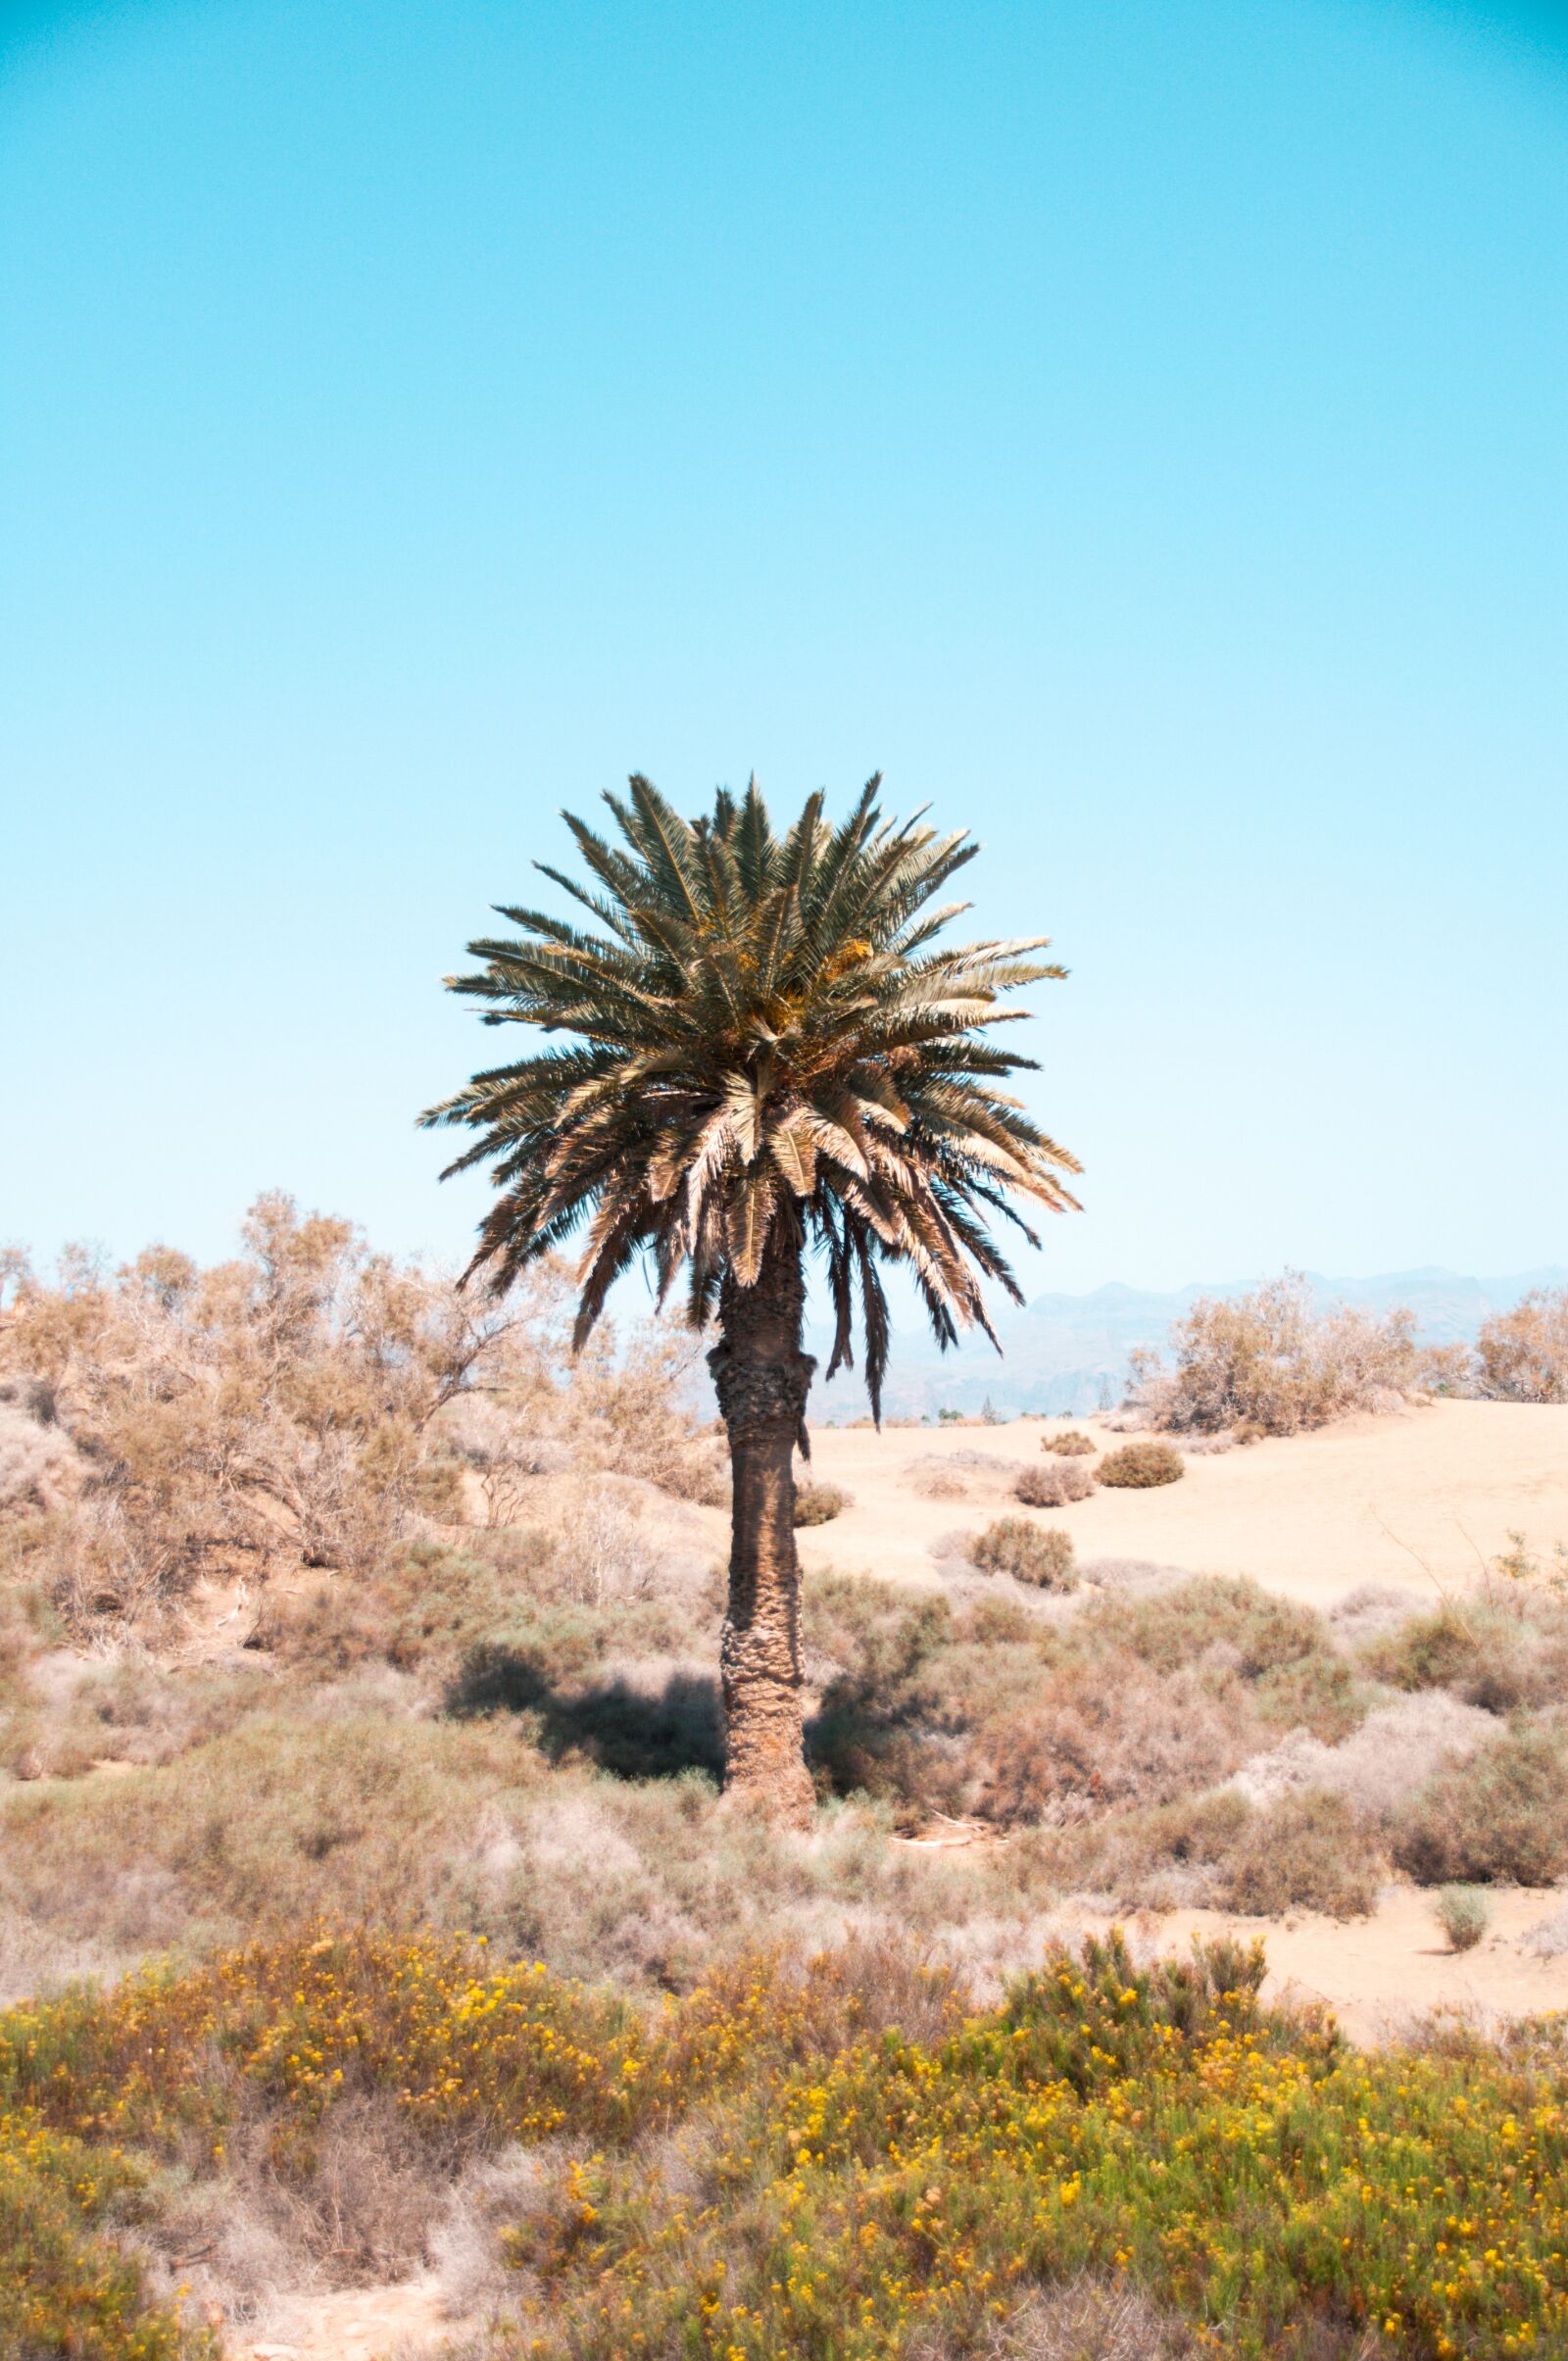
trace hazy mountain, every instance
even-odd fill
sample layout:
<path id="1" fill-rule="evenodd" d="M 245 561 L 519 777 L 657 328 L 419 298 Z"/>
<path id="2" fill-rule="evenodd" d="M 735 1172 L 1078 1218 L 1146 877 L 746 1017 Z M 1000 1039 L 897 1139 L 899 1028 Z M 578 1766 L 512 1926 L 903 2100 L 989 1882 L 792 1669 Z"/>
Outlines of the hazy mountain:
<path id="1" fill-rule="evenodd" d="M 1003 1358 L 981 1340 L 941 1355 L 928 1334 L 904 1323 L 897 1327 L 884 1406 L 892 1416 L 921 1416 L 945 1406 L 975 1414 L 989 1401 L 1000 1413 L 1081 1414 L 1121 1396 L 1133 1348 L 1163 1346 L 1172 1321 L 1201 1296 L 1233 1297 L 1257 1284 L 1251 1280 L 1199 1285 L 1164 1294 L 1112 1283 L 1084 1295 L 1046 1294 L 998 1320 Z M 1434 1344 L 1469 1341 L 1488 1314 L 1515 1303 L 1530 1288 L 1568 1286 L 1568 1269 L 1559 1265 L 1500 1278 L 1477 1278 L 1430 1266 L 1359 1279 L 1307 1275 L 1318 1298 L 1380 1313 L 1403 1304 L 1416 1314 L 1419 1341 Z M 863 1392 L 858 1372 L 843 1373 L 813 1398 L 816 1415 L 844 1420 L 863 1414 Z M 814 1329 L 808 1342 L 825 1365 L 829 1339 Z"/>

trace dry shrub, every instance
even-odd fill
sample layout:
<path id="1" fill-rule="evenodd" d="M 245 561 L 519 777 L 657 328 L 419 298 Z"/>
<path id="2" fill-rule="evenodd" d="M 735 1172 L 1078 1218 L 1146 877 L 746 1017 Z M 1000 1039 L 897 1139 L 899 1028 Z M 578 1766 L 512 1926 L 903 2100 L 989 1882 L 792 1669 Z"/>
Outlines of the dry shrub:
<path id="1" fill-rule="evenodd" d="M 1368 1701 L 1353 1670 L 1335 1649 L 1323 1619 L 1309 1608 L 1265 1590 L 1246 1578 L 1200 1575 L 1145 1591 L 1119 1590 L 1098 1599 L 1082 1616 L 1073 1643 L 1082 1649 L 1122 1648 L 1166 1676 L 1191 1667 L 1216 1695 L 1236 1687 L 1244 1697 L 1247 1717 L 1259 1730 L 1301 1727 L 1324 1741 L 1342 1740 L 1362 1718 Z"/>
<path id="2" fill-rule="evenodd" d="M 1294 1433 L 1360 1408 L 1376 1408 L 1419 1382 L 1413 1313 L 1399 1308 L 1378 1319 L 1341 1304 L 1319 1313 L 1304 1275 L 1289 1272 L 1250 1294 L 1230 1300 L 1202 1298 L 1171 1328 L 1174 1367 L 1167 1368 L 1159 1354 L 1143 1352 L 1133 1354 L 1134 1400 L 1150 1423 L 1166 1429 L 1215 1432 L 1247 1426 L 1274 1435 Z"/>
<path id="3" fill-rule="evenodd" d="M 1568 1288 L 1531 1291 L 1512 1310 L 1493 1316 L 1481 1326 L 1477 1348 L 1483 1392 L 1494 1400 L 1543 1403 L 1568 1403 Z"/>
<path id="4" fill-rule="evenodd" d="M 287 1197 L 260 1198 L 245 1221 L 243 1257 L 206 1272 L 169 1249 L 151 1248 L 112 1279 L 81 1255 L 68 1256 L 53 1289 L 24 1270 L 0 1338 L 4 1367 L 18 1378 L 47 1387 L 57 1421 L 90 1470 L 82 1499 L 42 1540 L 56 1597 L 75 1623 L 106 1613 L 134 1618 L 178 1597 L 204 1570 L 247 1560 L 263 1567 L 281 1552 L 313 1564 L 368 1565 L 442 1487 L 442 1452 L 430 1430 L 438 1409 L 467 1385 L 517 1316 L 476 1307 L 441 1280 L 369 1253 L 349 1223 L 301 1214 Z"/>
<path id="5" fill-rule="evenodd" d="M 390 2091 L 356 2091 L 331 2107 L 306 2152 L 295 2159 L 279 2137 L 275 2111 L 254 2090 L 241 2091 L 238 2118 L 225 2128 L 222 2168 L 216 2177 L 184 2175 L 133 2241 L 153 2266 L 153 2285 L 161 2295 L 186 2289 L 196 2316 L 215 2305 L 229 2326 L 256 2334 L 292 2330 L 299 2300 L 324 2288 L 374 2285 L 405 2278 L 423 2263 L 432 2227 L 448 2202 L 455 2168 L 416 2128 Z"/>
<path id="6" fill-rule="evenodd" d="M 852 1504 L 852 1496 L 844 1489 L 835 1485 L 807 1480 L 796 1484 L 794 1523 L 797 1528 L 814 1527 L 834 1520 Z"/>
<path id="7" fill-rule="evenodd" d="M 692 1407 L 702 1345 L 688 1330 L 654 1319 L 637 1326 L 623 1345 L 613 1328 L 602 1323 L 580 1354 L 568 1362 L 563 1352 L 553 1361 L 553 1430 L 568 1439 L 576 1455 L 607 1472 L 644 1480 L 677 1499 L 726 1507 L 730 1497 L 728 1451 L 723 1437 L 698 1428 Z M 549 1273 L 553 1298 L 564 1305 L 571 1291 L 564 1269 Z"/>
<path id="8" fill-rule="evenodd" d="M 1080 1456 L 1092 1454 L 1099 1449 L 1091 1437 L 1079 1430 L 1069 1429 L 1057 1434 L 1042 1438 L 1042 1450 L 1060 1456 Z"/>
<path id="9" fill-rule="evenodd" d="M 1378 1835 L 1342 1797 L 1310 1792 L 1284 1796 L 1260 1811 L 1233 1787 L 1180 1797 L 1150 1811 L 1127 1811 L 1054 1838 L 1051 1866 L 1064 1884 L 1110 1897 L 1118 1907 L 1213 1907 L 1270 1917 L 1294 1910 L 1320 1910 L 1331 1917 L 1359 1917 L 1373 1908 L 1386 1863 Z"/>
<path id="10" fill-rule="evenodd" d="M 1561 1699 L 1568 1677 L 1568 1603 L 1551 1594 L 1534 1596 L 1524 1593 L 1502 1598 L 1474 1597 L 1417 1616 L 1375 1639 L 1362 1654 L 1366 1667 L 1379 1679 L 1407 1692 L 1444 1689 L 1494 1713 L 1504 1713 L 1523 1705 L 1542 1707 Z"/>
<path id="11" fill-rule="evenodd" d="M 1096 1471 L 1096 1478 L 1100 1485 L 1114 1488 L 1152 1488 L 1180 1481 L 1186 1471 L 1181 1454 L 1169 1445 L 1147 1441 L 1127 1444 L 1108 1453 L 1101 1460 Z"/>
<path id="12" fill-rule="evenodd" d="M 37 1690 L 0 1722 L 0 1761 L 24 1749 L 31 1753 L 42 1776 L 73 1778 L 102 1763 L 147 1767 L 171 1762 L 189 1749 L 236 1727 L 249 1715 L 272 1705 L 270 1669 L 257 1659 L 240 1656 L 230 1663 L 171 1670 L 141 1657 L 101 1656 L 78 1661 L 70 1680 L 51 1681 L 51 1695 Z"/>
<path id="13" fill-rule="evenodd" d="M 1007 1575 L 1041 1589 L 1059 1591 L 1070 1590 L 1077 1583 L 1072 1538 L 1061 1529 L 1040 1527 L 1027 1518 L 1005 1517 L 992 1523 L 975 1540 L 970 1550 L 971 1562 L 982 1572 Z"/>
<path id="14" fill-rule="evenodd" d="M 1383 1637 L 1424 1609 L 1426 1603 L 1419 1593 L 1391 1586 L 1367 1583 L 1355 1586 L 1328 1608 L 1329 1622 L 1341 1643 L 1353 1646 Z"/>
<path id="15" fill-rule="evenodd" d="M 965 1803 L 970 1771 L 959 1719 L 947 1710 L 935 1666 L 951 1646 L 953 1618 L 947 1599 L 908 1596 L 891 1612 L 856 1620 L 859 1628 L 842 1629 L 836 1642 L 842 1664 L 825 1685 L 819 1709 L 808 1728 L 808 1752 L 821 1788 L 842 1795 L 861 1795 L 893 1803 L 904 1826 L 917 1825 L 932 1810 L 958 1811 Z"/>
<path id="16" fill-rule="evenodd" d="M 238 1259 L 205 1271 L 168 1248 L 151 1248 L 113 1276 L 81 1253 L 68 1253 L 52 1287 L 15 1257 L 8 1268 L 16 1296 L 0 1330 L 0 1558 L 48 1591 L 80 1634 L 111 1618 L 149 1629 L 205 1575 L 265 1577 L 288 1563 L 366 1573 L 404 1539 L 478 1506 L 490 1525 L 519 1522 L 542 1480 L 569 1464 L 589 1475 L 636 1477 L 691 1499 L 723 1497 L 722 1448 L 698 1432 L 684 1399 L 692 1347 L 656 1323 L 636 1332 L 623 1352 L 608 1334 L 576 1362 L 566 1353 L 569 1282 L 564 1270 L 542 1264 L 501 1307 L 435 1273 L 371 1253 L 351 1223 L 299 1212 L 292 1200 L 273 1193 L 251 1207 Z"/>
<path id="17" fill-rule="evenodd" d="M 1534 1887 L 1552 1883 L 1568 1869 L 1568 1761 L 1560 1730 L 1521 1721 L 1467 1760 L 1445 1767 L 1420 1793 L 1395 1832 L 1394 1848 L 1397 1864 L 1422 1885 L 1514 1883 Z"/>
<path id="18" fill-rule="evenodd" d="M 1040 1838 L 1045 1867 L 1066 1891 L 1102 1895 L 1119 1907 L 1172 1908 L 1225 1903 L 1227 1866 L 1241 1838 L 1255 1816 L 1248 1801 L 1232 1789 L 1222 1789 L 1151 1808 L 1124 1812 Z"/>
<path id="19" fill-rule="evenodd" d="M 1190 2328 L 1124 2282 L 1080 2278 L 1031 2295 L 1009 2319 L 998 2324 L 981 2350 L 985 2361 L 1185 2361 L 1198 2350 Z M 912 2347 L 909 2361 L 949 2361 L 950 2347 Z"/>
<path id="20" fill-rule="evenodd" d="M 934 1500 L 962 1499 L 997 1495 L 1010 1489 L 1021 1471 L 1021 1462 L 976 1450 L 962 1450 L 954 1451 L 923 1453 L 906 1463 L 905 1473 L 917 1497 Z"/>
<path id="21" fill-rule="evenodd" d="M 1359 1726 L 1333 1745 L 1295 1725 L 1280 1745 L 1243 1764 L 1236 1785 L 1255 1802 L 1270 1802 L 1289 1793 L 1309 1788 L 1339 1794 L 1366 1820 L 1392 1827 L 1403 1805 L 1446 1763 L 1465 1759 L 1496 1738 L 1495 1718 L 1438 1690 L 1404 1697 L 1373 1709 Z"/>
<path id="22" fill-rule="evenodd" d="M 1568 1900 L 1564 1900 L 1557 1909 L 1527 1932 L 1524 1940 L 1526 1946 L 1539 1956 L 1554 1958 L 1568 1952 Z"/>
<path id="23" fill-rule="evenodd" d="M 1067 1665 L 1048 1676 L 1027 1708 L 1002 1724 L 990 1738 L 995 1766 L 979 1804 L 986 1817 L 1008 1826 L 1034 1822 L 1070 1826 L 1115 1806 L 1159 1804 L 1217 1784 L 1239 1761 L 1238 1718 L 1187 1675 L 1161 1680 L 1131 1655 Z"/>
<path id="24" fill-rule="evenodd" d="M 1014 1483 L 1014 1497 L 1023 1504 L 1036 1507 L 1058 1507 L 1088 1499 L 1096 1489 L 1096 1479 L 1092 1472 L 1070 1458 L 1024 1468 Z"/>
<path id="25" fill-rule="evenodd" d="M 0 1517 L 27 1511 L 60 1512 L 80 1492 L 88 1471 L 82 1455 L 53 1419 L 42 1421 L 30 1402 L 0 1400 Z"/>
<path id="26" fill-rule="evenodd" d="M 1454 1344 L 1422 1346 L 1416 1356 L 1416 1381 L 1422 1391 L 1432 1395 L 1460 1398 L 1476 1396 L 1481 1390 L 1476 1353 L 1468 1344 Z"/>
<path id="27" fill-rule="evenodd" d="M 1485 1894 L 1470 1886 L 1449 1886 L 1441 1891 L 1434 1904 L 1434 1915 L 1455 1952 L 1471 1949 L 1483 1939 L 1491 1923 L 1491 1908 Z"/>
<path id="28" fill-rule="evenodd" d="M 472 1535 L 462 1551 L 434 1542 L 412 1545 L 372 1578 L 336 1579 L 273 1635 L 273 1652 L 288 1668 L 332 1677 L 378 1665 L 395 1667 L 425 1704 L 441 1701 L 456 1715 L 517 1712 L 550 1751 L 570 1750 L 600 1702 L 606 1722 L 618 1728 L 617 1759 L 624 1759 L 629 1724 L 646 1723 L 659 1769 L 668 1768 L 671 1721 L 688 1718 L 676 1690 L 693 1677 L 673 1663 L 689 1649 L 717 1644 L 717 1602 L 706 1590 L 650 1552 L 635 1518 L 622 1516 L 613 1498 L 597 1503 L 590 1495 L 556 1531 L 533 1527 Z M 629 1697 L 636 1684 L 616 1672 L 614 1660 L 644 1661 L 666 1692 L 664 1704 Z M 692 1759 L 710 1759 L 706 1743 Z"/>
<path id="29" fill-rule="evenodd" d="M 1252 1914 L 1276 1916 L 1298 1909 L 1315 1910 L 1341 1919 L 1369 1914 L 1374 1909 L 1386 1862 L 1378 1837 L 1340 1795 L 1311 1791 L 1287 1796 L 1248 1819 L 1227 1865 L 1226 1895 L 1231 1907 Z"/>
<path id="30" fill-rule="evenodd" d="M 1243 1577 L 1200 1575 L 1147 1593 L 1117 1593 L 1093 1602 L 1079 1626 L 1085 1645 L 1100 1643 L 1123 1648 L 1158 1671 L 1169 1673 L 1200 1663 L 1219 1650 L 1242 1678 L 1251 1680 L 1293 1664 L 1309 1655 L 1331 1651 L 1323 1620 L 1314 1610 Z"/>

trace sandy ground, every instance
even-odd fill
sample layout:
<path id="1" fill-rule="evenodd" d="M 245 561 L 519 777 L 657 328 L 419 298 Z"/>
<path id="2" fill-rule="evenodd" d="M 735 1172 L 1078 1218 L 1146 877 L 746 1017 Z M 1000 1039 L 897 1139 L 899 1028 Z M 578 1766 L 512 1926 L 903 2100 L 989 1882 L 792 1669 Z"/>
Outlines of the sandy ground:
<path id="1" fill-rule="evenodd" d="M 1151 1491 L 1102 1491 L 1069 1507 L 1029 1513 L 1071 1532 L 1081 1562 L 1103 1556 L 1149 1559 L 1197 1571 L 1248 1574 L 1287 1594 L 1322 1604 L 1368 1581 L 1434 1595 L 1469 1584 L 1518 1530 L 1543 1556 L 1568 1535 L 1568 1407 L 1443 1401 L 1387 1416 L 1356 1418 L 1310 1434 L 1267 1441 L 1219 1455 L 1191 1457 L 1181 1483 Z M 1039 1460 L 1043 1434 L 1076 1424 L 1107 1449 L 1124 1439 L 1086 1419 L 907 1429 L 812 1429 L 813 1474 L 850 1490 L 855 1504 L 832 1524 L 803 1532 L 800 1550 L 807 1569 L 830 1564 L 923 1585 L 943 1579 L 933 1549 L 944 1537 L 1017 1510 L 1007 1482 L 956 1468 L 970 1498 L 921 1499 L 910 1462 L 977 1451 L 1012 1462 Z"/>
<path id="2" fill-rule="evenodd" d="M 371 2361 L 394 2350 L 401 2354 L 431 2350 L 459 2334 L 462 2326 L 443 2311 L 436 2283 L 427 2279 L 416 2280 L 302 2298 L 297 2315 L 285 2322 L 286 2334 L 274 2333 L 255 2343 L 230 2347 L 237 2361 Z"/>
<path id="3" fill-rule="evenodd" d="M 1391 1887 L 1370 1918 L 1346 1922 L 1306 1915 L 1287 1920 L 1246 1918 L 1205 1910 L 1139 1914 L 1121 1921 L 1136 1952 L 1185 1951 L 1194 1938 L 1224 1934 L 1265 1941 L 1269 1965 L 1265 1995 L 1327 2002 L 1349 2037 L 1366 2045 L 1396 2041 L 1432 2012 L 1457 2011 L 1484 2030 L 1505 2020 L 1568 2010 L 1568 1954 L 1544 1960 L 1524 1946 L 1522 1937 L 1555 1911 L 1559 1896 L 1549 1892 L 1496 1890 L 1489 1894 L 1493 1928 L 1468 1953 L 1451 1952 L 1433 1916 L 1434 1895 L 1408 1887 Z M 1111 1920 L 1068 1907 L 1062 1912 L 1060 1931 L 1103 1934 Z"/>

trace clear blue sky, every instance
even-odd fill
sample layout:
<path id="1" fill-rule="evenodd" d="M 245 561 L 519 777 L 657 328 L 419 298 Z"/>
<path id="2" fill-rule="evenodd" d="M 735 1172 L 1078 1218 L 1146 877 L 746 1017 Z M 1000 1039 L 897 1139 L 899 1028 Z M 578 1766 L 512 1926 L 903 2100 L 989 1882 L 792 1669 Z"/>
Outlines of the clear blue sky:
<path id="1" fill-rule="evenodd" d="M 0 748 L 5 773 L 3 1236 L 225 1251 L 242 1205 L 266 1184 L 358 1216 L 388 1246 L 460 1251 L 483 1190 L 434 1185 L 443 1149 L 411 1122 L 496 1046 L 438 987 L 493 901 L 529 895 L 529 859 L 563 856 L 558 814 L 641 767 L 691 808 L 753 767 L 781 803 L 885 769 L 891 801 L 974 824 L 987 850 L 971 873 L 985 929 L 1050 930 L 1074 976 L 1040 995 L 1038 1111 L 1085 1159 L 1086 1215 L 1054 1225 L 1032 1288 L 1442 1262 L 1498 1272 L 1568 1257 L 1568 17 L 1383 0 L 1091 0 L 525 6 L 467 0 L 130 0 L 105 7 L 10 3 L 0 17 Z"/>

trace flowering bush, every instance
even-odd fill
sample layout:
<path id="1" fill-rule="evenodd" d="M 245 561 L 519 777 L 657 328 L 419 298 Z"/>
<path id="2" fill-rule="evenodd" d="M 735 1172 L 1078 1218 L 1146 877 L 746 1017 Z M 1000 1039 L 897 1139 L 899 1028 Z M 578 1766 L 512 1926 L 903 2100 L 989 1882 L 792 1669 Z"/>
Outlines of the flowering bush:
<path id="1" fill-rule="evenodd" d="M 93 2228 L 153 2185 L 133 2153 L 222 2156 L 227 2121 L 248 2092 L 271 2112 L 273 2169 L 306 2175 L 321 2120 L 358 2087 L 387 2090 L 436 2152 L 564 2135 L 543 2161 L 548 2186 L 504 2241 L 545 2299 L 499 2349 L 563 2361 L 678 2352 L 699 2361 L 860 2361 L 928 2349 L 976 2352 L 1036 2287 L 1092 2275 L 1177 2308 L 1215 2354 L 1340 2353 L 1377 2348 L 1440 2360 L 1562 2351 L 1568 2336 L 1568 2133 L 1562 2033 L 1549 2022 L 1496 2049 L 1476 2041 L 1358 2054 L 1322 2016 L 1264 2007 L 1262 1945 L 1200 1945 L 1190 1960 L 1136 1967 L 1120 1937 L 1053 1954 L 995 2010 L 963 2019 L 950 1979 L 883 1956 L 755 1962 L 648 2012 L 527 1964 L 489 1969 L 475 1945 L 325 1936 L 233 1954 L 186 1977 L 145 1975 L 104 1995 L 82 1991 L 0 2016 L 0 2350 L 92 2356 L 94 2361 L 194 2361 L 210 2341 L 144 2302 L 137 2272 Z"/>
<path id="2" fill-rule="evenodd" d="M 29 2110 L 0 2112 L 0 2351 L 9 2356 L 72 2355 L 81 2361 L 195 2361 L 218 2351 L 206 2333 L 185 2329 L 174 2314 L 147 2304 L 139 2265 L 93 2234 L 106 2215 L 140 2190 L 145 2176 L 116 2148 L 93 2145 L 51 2129 Z"/>

